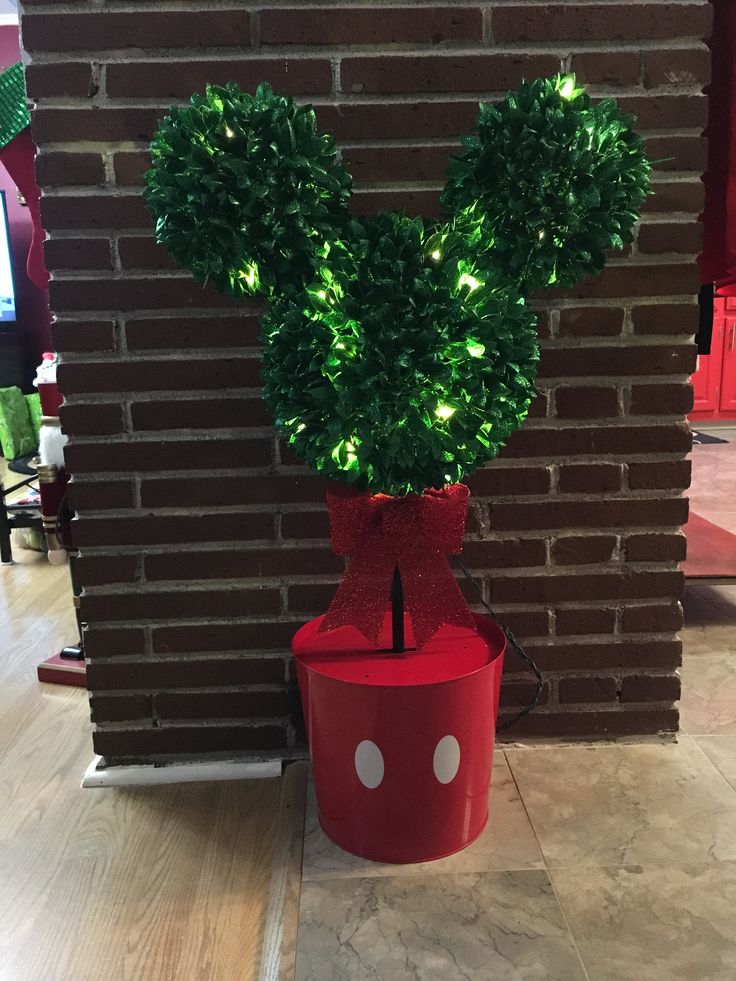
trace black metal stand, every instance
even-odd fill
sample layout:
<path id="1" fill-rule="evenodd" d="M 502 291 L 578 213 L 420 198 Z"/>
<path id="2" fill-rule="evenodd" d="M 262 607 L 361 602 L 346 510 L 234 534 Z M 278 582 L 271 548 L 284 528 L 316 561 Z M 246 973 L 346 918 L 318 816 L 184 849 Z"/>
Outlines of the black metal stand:
<path id="1" fill-rule="evenodd" d="M 398 566 L 396 566 L 393 578 L 391 592 L 392 620 L 392 648 L 394 653 L 402 653 L 406 651 L 404 632 L 404 598 L 402 582 Z"/>

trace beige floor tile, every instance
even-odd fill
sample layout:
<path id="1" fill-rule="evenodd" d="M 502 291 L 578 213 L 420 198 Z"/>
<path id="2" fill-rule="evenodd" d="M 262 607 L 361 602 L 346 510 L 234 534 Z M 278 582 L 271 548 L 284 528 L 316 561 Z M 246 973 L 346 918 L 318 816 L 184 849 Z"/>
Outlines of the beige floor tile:
<path id="1" fill-rule="evenodd" d="M 724 734 L 736 734 L 736 654 L 727 652 L 685 658 L 681 669 L 682 687 L 682 697 L 680 703 L 680 719 L 683 730 L 691 735 Z"/>
<path id="2" fill-rule="evenodd" d="M 730 653 L 736 658 L 736 625 L 729 624 L 710 624 L 688 625 L 680 632 L 683 644 L 683 653 L 685 657 L 693 656 Z"/>
<path id="3" fill-rule="evenodd" d="M 584 974 L 546 871 L 539 870 L 458 875 L 377 877 L 354 879 L 331 879 L 303 884 L 296 976 L 297 981 L 466 981 L 584 981 Z"/>
<path id="4" fill-rule="evenodd" d="M 687 736 L 678 744 L 621 745 L 533 748 L 506 751 L 509 762 L 548 866 L 609 865 L 736 860 L 736 794 Z"/>
<path id="5" fill-rule="evenodd" d="M 376 863 L 347 853 L 331 842 L 319 827 L 313 786 L 310 785 L 306 820 L 303 875 L 305 880 L 339 877 L 384 876 L 456 873 L 539 868 L 543 867 L 543 859 L 505 758 L 501 752 L 496 753 L 489 803 L 489 822 L 477 841 L 461 852 L 437 861 L 407 865 Z"/>
<path id="6" fill-rule="evenodd" d="M 736 791 L 736 735 L 694 736 L 694 741 L 707 756 L 718 770 Z"/>
<path id="7" fill-rule="evenodd" d="M 692 511 L 727 530 L 736 532 L 736 501 L 733 494 L 733 484 L 736 473 L 736 443 L 695 445 L 692 452 L 692 483 L 688 493 Z"/>
<path id="8" fill-rule="evenodd" d="M 553 882 L 591 981 L 732 981 L 736 976 L 736 924 L 734 918 L 736 903 L 736 864 L 723 862 L 663 867 L 634 866 L 622 868 L 562 869 L 552 872 Z"/>

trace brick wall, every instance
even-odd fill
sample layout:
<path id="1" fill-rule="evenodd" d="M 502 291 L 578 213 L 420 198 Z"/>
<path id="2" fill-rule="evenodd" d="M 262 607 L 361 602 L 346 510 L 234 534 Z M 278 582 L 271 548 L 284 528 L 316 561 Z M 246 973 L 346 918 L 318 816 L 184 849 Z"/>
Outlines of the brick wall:
<path id="1" fill-rule="evenodd" d="M 572 67 L 597 96 L 613 95 L 639 119 L 656 165 L 654 187 L 633 246 L 595 281 L 555 297 L 542 315 L 541 392 L 530 418 L 499 460 L 472 479 L 474 499 L 465 558 L 497 610 L 525 640 L 549 678 L 542 707 L 508 735 L 579 736 L 634 734 L 676 729 L 677 715 L 682 537 L 690 439 L 683 417 L 691 403 L 698 231 L 708 58 L 709 6 L 707 2 L 473 3 L 258 4 L 242 2 L 26 0 L 22 26 L 34 116 L 55 325 L 76 508 L 96 750 L 112 760 L 291 751 L 299 739 L 290 710 L 288 639 L 307 616 L 325 610 L 342 567 L 328 546 L 322 482 L 278 448 L 258 394 L 257 308 L 235 309 L 232 303 L 191 283 L 155 244 L 140 192 L 148 142 L 165 107 L 211 81 L 254 86 L 261 79 L 316 104 L 321 125 L 336 132 L 357 182 L 356 209 L 399 208 L 433 216 L 448 155 L 473 122 L 478 101 L 530 77 Z M 510 657 L 503 699 L 506 713 L 525 701 L 533 688 Z"/>

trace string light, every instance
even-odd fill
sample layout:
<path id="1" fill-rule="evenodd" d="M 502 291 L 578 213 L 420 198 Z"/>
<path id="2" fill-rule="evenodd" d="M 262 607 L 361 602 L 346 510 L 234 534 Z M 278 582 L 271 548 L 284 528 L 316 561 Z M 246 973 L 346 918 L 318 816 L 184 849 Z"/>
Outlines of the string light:
<path id="1" fill-rule="evenodd" d="M 482 357 L 486 350 L 484 345 L 477 341 L 470 340 L 466 343 L 467 350 L 471 357 L 478 358 Z"/>
<path id="2" fill-rule="evenodd" d="M 436 261 L 439 261 L 441 257 L 441 253 L 439 249 L 434 249 L 430 254 L 431 258 Z"/>
<path id="3" fill-rule="evenodd" d="M 241 279 L 245 280 L 250 289 L 254 289 L 258 281 L 258 266 L 254 263 L 249 263 L 239 274 Z"/>
<path id="4" fill-rule="evenodd" d="M 482 282 L 473 276 L 467 273 L 462 273 L 458 281 L 458 288 L 462 288 L 464 286 L 468 286 L 470 293 L 482 285 Z"/>
<path id="5" fill-rule="evenodd" d="M 570 99 L 574 96 L 576 88 L 575 83 L 575 78 L 572 76 L 566 76 L 561 82 L 558 88 L 558 91 L 561 97 L 566 99 Z"/>
<path id="6" fill-rule="evenodd" d="M 439 404 L 435 411 L 435 415 L 442 420 L 446 420 L 450 418 L 454 414 L 456 410 L 454 407 L 444 404 Z"/>
<path id="7" fill-rule="evenodd" d="M 235 133 L 229 126 L 225 126 L 225 130 L 224 130 L 226 138 L 230 139 L 234 138 L 235 134 Z"/>

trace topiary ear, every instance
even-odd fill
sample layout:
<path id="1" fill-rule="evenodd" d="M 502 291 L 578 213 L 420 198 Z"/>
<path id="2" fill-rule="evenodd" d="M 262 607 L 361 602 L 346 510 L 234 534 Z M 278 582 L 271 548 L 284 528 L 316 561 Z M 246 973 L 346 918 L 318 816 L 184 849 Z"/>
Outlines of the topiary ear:
<path id="1" fill-rule="evenodd" d="M 317 256 L 351 221 L 346 207 L 351 193 L 351 177 L 338 161 L 338 154 L 333 137 L 318 132 L 314 110 L 275 94 L 267 84 L 260 84 L 254 97 L 231 82 L 224 87 L 208 86 L 205 95 L 194 95 L 188 106 L 171 108 L 151 143 L 152 167 L 146 174 L 145 200 L 156 221 L 156 240 L 165 245 L 178 264 L 189 267 L 198 282 L 212 281 L 220 291 L 238 298 L 247 295 L 267 295 L 302 285 L 311 275 Z"/>
<path id="2" fill-rule="evenodd" d="M 593 106 L 585 90 L 576 85 L 575 76 L 569 75 L 525 83 L 498 105 L 481 104 L 476 135 L 464 139 L 465 152 L 451 164 L 442 203 L 473 250 L 524 291 L 544 286 L 569 287 L 582 278 L 601 272 L 608 251 L 629 241 L 639 208 L 648 191 L 650 165 L 644 153 L 642 139 L 632 130 L 633 118 L 622 114 L 613 100 L 606 99 Z"/>

